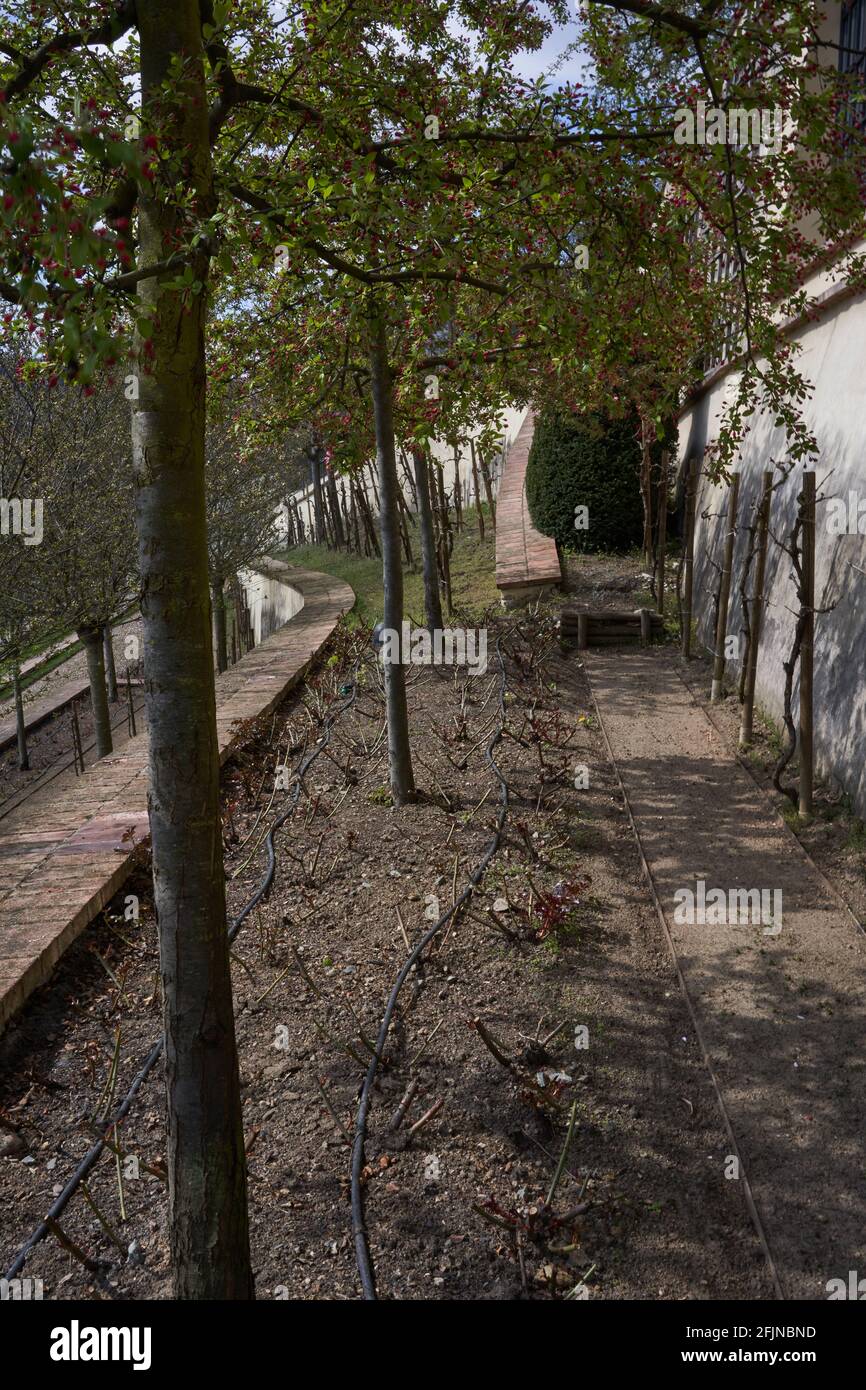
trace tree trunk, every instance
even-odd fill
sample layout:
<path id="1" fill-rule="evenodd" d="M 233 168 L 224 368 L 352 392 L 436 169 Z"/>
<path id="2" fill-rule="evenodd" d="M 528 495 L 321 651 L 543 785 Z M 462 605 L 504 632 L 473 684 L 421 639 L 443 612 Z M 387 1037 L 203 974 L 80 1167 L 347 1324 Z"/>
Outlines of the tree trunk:
<path id="1" fill-rule="evenodd" d="M 447 610 L 450 618 L 453 610 L 450 564 L 450 558 L 452 543 L 448 506 L 444 488 L 443 466 L 437 464 L 435 469 L 438 500 L 439 528 L 439 559 L 443 585 L 445 591 Z"/>
<path id="2" fill-rule="evenodd" d="M 494 532 L 496 529 L 496 506 L 488 464 L 483 452 L 479 449 L 479 463 L 491 520 Z"/>
<path id="3" fill-rule="evenodd" d="M 462 500 L 460 466 L 460 447 L 458 442 L 453 445 L 454 477 L 455 524 L 457 533 L 462 532 Z"/>
<path id="4" fill-rule="evenodd" d="M 321 457 L 317 447 L 308 455 L 313 497 L 313 506 L 315 522 L 315 540 L 318 545 L 326 544 L 326 536 L 323 499 L 321 481 Z"/>
<path id="5" fill-rule="evenodd" d="M 409 467 L 408 460 L 402 447 L 400 450 L 400 459 L 405 479 L 409 486 L 410 494 L 413 508 L 417 511 L 419 504 L 417 488 L 414 480 L 412 472 Z"/>
<path id="6" fill-rule="evenodd" d="M 118 685 L 114 655 L 111 623 L 106 623 L 103 630 L 104 660 L 108 698 L 110 703 L 117 703 L 119 698 Z"/>
<path id="7" fill-rule="evenodd" d="M 660 615 L 665 616 L 665 590 L 666 572 L 668 493 L 669 454 L 666 449 L 662 454 L 661 474 L 659 487 L 658 506 L 657 576 L 657 610 Z"/>
<path id="8" fill-rule="evenodd" d="M 438 568 L 430 494 L 430 485 L 428 464 L 423 449 L 416 447 L 412 450 L 413 456 L 416 494 L 418 499 L 418 513 L 425 601 L 425 621 L 430 632 L 444 628 L 442 615 Z"/>
<path id="9" fill-rule="evenodd" d="M 385 629 L 401 636 L 403 620 L 403 579 L 397 493 L 399 487 L 396 465 L 393 416 L 393 386 L 387 351 L 387 335 L 382 311 L 374 309 L 371 319 L 370 358 L 379 484 L 381 541 L 383 565 L 384 606 L 383 619 Z M 414 798 L 415 790 L 410 747 L 404 666 L 399 658 L 385 661 L 384 670 L 388 731 L 390 782 L 394 805 L 398 807 Z"/>
<path id="10" fill-rule="evenodd" d="M 346 548 L 345 538 L 339 498 L 335 478 L 332 470 L 329 467 L 326 471 L 326 484 L 330 505 L 333 529 L 337 548 L 342 549 Z"/>
<path id="11" fill-rule="evenodd" d="M 485 538 L 485 528 L 482 505 L 480 494 L 478 467 L 474 440 L 469 438 L 473 484 L 478 528 L 480 540 L 483 542 Z"/>
<path id="12" fill-rule="evenodd" d="M 400 485 L 398 480 L 398 511 L 403 548 L 407 565 L 411 568 L 414 566 L 414 559 L 409 528 L 410 517 Z"/>
<path id="13" fill-rule="evenodd" d="M 684 571 L 684 595 L 682 607 L 682 628 L 681 632 L 682 654 L 686 660 L 690 659 L 691 651 L 693 596 L 694 546 L 697 498 L 700 481 L 700 463 L 696 455 L 689 461 L 687 479 L 685 552 Z"/>
<path id="14" fill-rule="evenodd" d="M 20 675 L 20 669 L 16 666 L 13 672 L 13 687 L 16 721 L 18 768 L 22 771 L 28 771 L 30 767 L 26 736 L 26 727 Z"/>
<path id="15" fill-rule="evenodd" d="M 652 494 L 651 445 L 649 422 L 643 417 L 641 423 L 641 470 L 640 479 L 644 518 L 643 539 L 644 563 L 647 570 L 653 570 L 653 539 Z"/>
<path id="16" fill-rule="evenodd" d="M 214 580 L 211 585 L 213 633 L 213 643 L 216 659 L 216 668 L 219 673 L 226 672 L 228 664 L 227 653 L 226 618 L 226 609 L 224 587 L 224 579 L 221 577 Z"/>
<path id="17" fill-rule="evenodd" d="M 372 553 L 381 558 L 382 553 L 370 504 L 363 485 L 359 484 L 357 490 L 358 501 Z M 371 552 L 365 548 L 365 554 Z"/>
<path id="18" fill-rule="evenodd" d="M 205 366 L 204 336 L 209 265 L 207 249 L 199 244 L 188 260 L 195 278 L 204 288 L 197 294 L 163 288 L 158 275 L 139 283 L 139 310 L 152 323 L 150 368 L 138 373 L 138 398 L 133 405 L 133 444 L 149 735 L 149 807 L 164 1014 L 169 1230 L 175 1299 L 240 1300 L 253 1298 L 248 1231 L 246 1172 L 225 908 L 204 484 Z M 164 155 L 153 185 L 143 180 L 139 198 L 139 265 L 146 268 L 189 239 L 189 222 L 203 222 L 214 209 L 199 0 L 151 0 L 138 8 L 141 55 L 141 128 L 158 130 L 160 147 L 174 155 L 176 185 Z"/>
<path id="19" fill-rule="evenodd" d="M 370 466 L 370 476 L 374 499 L 377 510 L 381 510 L 381 503 L 376 481 L 376 471 L 371 463 Z M 366 496 L 366 491 L 364 495 Z"/>
<path id="20" fill-rule="evenodd" d="M 360 486 L 357 482 L 353 482 L 352 491 L 354 504 L 356 512 L 356 517 L 360 517 L 361 531 L 363 538 L 363 552 L 365 557 L 369 557 L 371 553 L 370 539 L 366 513 L 363 505 Z"/>
<path id="21" fill-rule="evenodd" d="M 351 501 L 350 514 L 349 512 L 351 532 L 354 538 L 354 549 L 359 556 L 362 549 L 359 527 L 359 509 L 354 486 L 350 479 L 349 488 L 349 493 Z"/>
<path id="22" fill-rule="evenodd" d="M 347 502 L 346 484 L 344 479 L 340 479 L 339 498 L 341 516 L 345 539 L 345 547 L 348 553 L 352 548 L 352 536 L 350 511 Z"/>
<path id="23" fill-rule="evenodd" d="M 109 708 L 106 690 L 102 628 L 80 629 L 77 635 L 84 645 L 86 657 L 96 744 L 96 758 L 101 759 L 113 751 Z"/>

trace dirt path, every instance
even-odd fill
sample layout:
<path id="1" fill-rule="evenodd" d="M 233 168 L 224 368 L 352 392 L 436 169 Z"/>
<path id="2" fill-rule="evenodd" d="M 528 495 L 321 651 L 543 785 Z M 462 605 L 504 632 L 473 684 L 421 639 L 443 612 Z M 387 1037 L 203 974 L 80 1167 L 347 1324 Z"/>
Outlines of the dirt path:
<path id="1" fill-rule="evenodd" d="M 862 1053 L 864 1013 L 864 938 L 828 892 L 824 883 L 683 684 L 667 650 L 586 653 L 591 685 L 739 1149 L 786 1299 L 824 1299 L 827 1281 L 866 1267 L 866 1182 L 863 1147 L 866 1069 Z M 677 921 L 680 889 L 696 890 L 701 879 L 709 890 L 742 888 L 782 893 L 781 931 L 777 915 L 752 925 L 706 924 Z M 725 1174 L 733 1165 L 719 1162 L 715 1174 L 718 1192 L 743 1184 Z"/>

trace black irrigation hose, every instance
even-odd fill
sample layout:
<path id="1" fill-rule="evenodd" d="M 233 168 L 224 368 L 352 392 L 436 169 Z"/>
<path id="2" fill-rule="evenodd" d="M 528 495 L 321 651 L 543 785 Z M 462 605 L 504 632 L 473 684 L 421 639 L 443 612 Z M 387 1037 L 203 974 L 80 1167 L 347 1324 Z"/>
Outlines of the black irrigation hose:
<path id="1" fill-rule="evenodd" d="M 499 845 L 509 806 L 508 785 L 493 757 L 493 751 L 502 739 L 505 720 L 505 669 L 501 648 L 501 638 L 497 638 L 496 650 L 500 668 L 499 725 L 492 735 L 485 750 L 485 757 L 500 784 L 501 796 L 495 832 L 461 895 L 454 903 L 422 937 L 407 957 L 391 989 L 377 1037 L 374 1051 L 360 1093 L 351 1158 L 351 1212 L 357 1264 L 365 1299 L 373 1301 L 377 1298 L 366 1230 L 364 1222 L 361 1177 L 363 1169 L 366 1132 L 373 1085 L 381 1058 L 399 993 L 413 966 L 427 945 L 468 899 L 478 885 Z"/>
<path id="2" fill-rule="evenodd" d="M 299 798 L 304 774 L 330 741 L 331 726 L 354 704 L 357 694 L 357 662 L 351 680 L 351 695 L 326 718 L 324 734 L 298 766 L 296 783 L 288 806 L 271 825 L 266 837 L 268 864 L 261 884 L 228 929 L 228 941 L 233 941 L 250 912 L 261 902 L 273 883 L 276 862 L 273 837 L 293 812 Z M 17 1277 L 23 1268 L 29 1254 L 49 1233 L 48 1221 L 55 1221 L 63 1212 L 80 1185 L 98 1161 L 108 1142 L 104 1137 L 96 1141 L 75 1169 L 46 1215 L 21 1248 L 5 1276 L 7 1280 Z M 130 1110 L 139 1090 L 163 1052 L 164 1041 L 161 1037 L 147 1055 L 117 1111 L 104 1128 L 105 1136 L 121 1123 Z"/>

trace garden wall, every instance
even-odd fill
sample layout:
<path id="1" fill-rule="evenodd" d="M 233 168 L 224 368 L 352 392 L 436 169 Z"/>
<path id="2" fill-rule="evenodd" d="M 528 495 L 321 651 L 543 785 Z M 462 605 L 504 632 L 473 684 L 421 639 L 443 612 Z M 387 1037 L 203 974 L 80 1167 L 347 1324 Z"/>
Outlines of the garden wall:
<path id="1" fill-rule="evenodd" d="M 866 544 L 866 534 L 830 534 L 828 500 L 818 504 L 816 532 L 816 607 L 834 607 L 816 619 L 815 660 L 815 754 L 818 771 L 849 792 L 861 815 L 866 815 L 866 584 Z M 833 292 L 832 278 L 826 275 L 811 288 L 813 295 L 824 293 L 824 309 L 818 320 L 790 334 L 802 347 L 797 367 L 815 387 L 804 413 L 822 448 L 816 471 L 819 497 L 846 499 L 852 493 L 866 505 L 866 296 L 839 298 Z M 771 539 L 768 552 L 767 599 L 756 684 L 756 702 L 778 722 L 783 712 L 783 661 L 789 654 L 794 628 L 795 592 L 790 560 Z M 784 432 L 766 414 L 757 419 L 743 449 L 738 532 L 728 634 L 740 632 L 742 608 L 736 586 L 748 542 L 741 524 L 752 517 L 761 485 L 761 471 L 786 458 Z M 699 500 L 695 550 L 695 611 L 701 643 L 712 647 L 712 596 L 719 580 L 711 562 L 720 563 L 728 489 L 703 481 Z M 680 417 L 680 466 L 715 438 L 725 394 L 735 386 L 735 373 L 729 373 L 706 388 Z M 774 493 L 770 531 L 786 540 L 795 518 L 802 466 L 797 464 L 785 484 Z M 729 676 L 740 668 L 733 662 L 728 665 Z M 795 684 L 795 719 L 800 691 Z"/>

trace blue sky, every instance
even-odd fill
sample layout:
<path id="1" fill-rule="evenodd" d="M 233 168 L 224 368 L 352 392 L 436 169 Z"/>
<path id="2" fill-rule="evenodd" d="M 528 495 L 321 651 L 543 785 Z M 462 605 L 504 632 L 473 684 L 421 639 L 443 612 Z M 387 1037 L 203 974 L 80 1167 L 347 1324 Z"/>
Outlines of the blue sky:
<path id="1" fill-rule="evenodd" d="M 575 39 L 577 28 L 576 24 L 557 27 L 541 49 L 534 52 L 524 52 L 516 57 L 515 66 L 525 77 L 535 79 L 540 75 L 549 73 L 551 82 L 557 85 L 566 81 L 587 81 L 588 64 L 585 56 L 578 52 L 569 55 L 555 73 L 550 71 L 560 56 Z"/>

